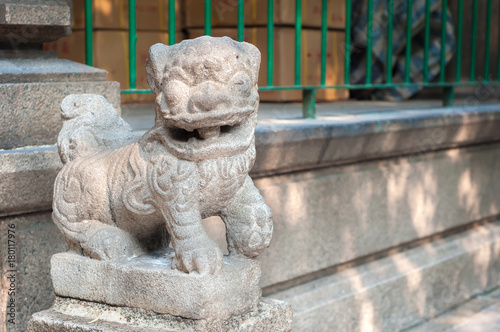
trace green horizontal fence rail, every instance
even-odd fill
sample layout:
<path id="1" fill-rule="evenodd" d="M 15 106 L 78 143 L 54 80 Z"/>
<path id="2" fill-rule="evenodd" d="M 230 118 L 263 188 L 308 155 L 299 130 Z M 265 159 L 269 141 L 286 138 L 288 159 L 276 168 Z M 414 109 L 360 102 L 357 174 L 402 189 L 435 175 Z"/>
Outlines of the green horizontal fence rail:
<path id="1" fill-rule="evenodd" d="M 440 73 L 435 82 L 429 81 L 429 68 L 431 0 L 425 0 L 423 79 L 419 82 L 411 79 L 411 43 L 406 43 L 405 56 L 405 71 L 403 84 L 392 82 L 394 6 L 394 0 L 387 0 L 387 37 L 386 54 L 388 66 L 385 75 L 386 83 L 372 84 L 372 60 L 374 8 L 374 0 L 368 0 L 366 42 L 367 48 L 366 75 L 365 84 L 351 84 L 349 76 L 350 68 L 352 0 L 346 0 L 346 8 L 344 56 L 344 84 L 326 85 L 327 25 L 328 1 L 322 0 L 321 39 L 321 80 L 319 85 L 303 85 L 301 76 L 302 64 L 301 50 L 302 42 L 302 0 L 295 0 L 295 41 L 294 86 L 275 86 L 273 74 L 274 66 L 274 0 L 268 0 L 267 47 L 267 85 L 259 87 L 259 91 L 296 90 L 303 90 L 303 117 L 308 118 L 316 118 L 316 92 L 320 89 L 379 89 L 425 87 L 434 88 L 443 88 L 443 106 L 453 105 L 455 87 L 486 85 L 500 85 L 500 49 L 498 53 L 496 79 L 490 74 L 491 26 L 492 0 L 487 0 L 485 43 L 484 77 L 476 77 L 476 61 L 477 45 L 476 38 L 472 38 L 470 49 L 471 62 L 468 82 L 461 80 L 464 7 L 464 0 L 458 0 L 458 22 L 457 27 L 455 79 L 451 81 L 445 80 L 446 54 L 446 42 L 447 0 L 442 0 L 441 32 L 439 65 Z M 129 0 L 129 29 L 128 88 L 121 91 L 122 94 L 152 93 L 150 89 L 136 89 L 136 45 L 137 41 L 136 12 L 136 0 Z M 87 65 L 93 66 L 93 57 L 92 0 L 85 0 L 85 56 Z M 175 0 L 168 0 L 168 27 L 169 45 L 175 44 L 176 22 Z M 245 0 L 237 0 L 237 41 L 244 41 L 244 22 Z M 212 28 L 212 0 L 204 0 L 204 33 L 211 36 Z M 478 0 L 473 0 L 471 8 L 465 8 L 466 12 L 471 12 L 472 24 L 472 36 L 477 36 L 479 9 Z M 412 39 L 412 20 L 406 20 L 406 40 Z M 401 0 L 407 2 L 407 17 L 412 17 L 413 0 Z M 499 48 L 500 46 L 500 23 L 499 25 Z"/>

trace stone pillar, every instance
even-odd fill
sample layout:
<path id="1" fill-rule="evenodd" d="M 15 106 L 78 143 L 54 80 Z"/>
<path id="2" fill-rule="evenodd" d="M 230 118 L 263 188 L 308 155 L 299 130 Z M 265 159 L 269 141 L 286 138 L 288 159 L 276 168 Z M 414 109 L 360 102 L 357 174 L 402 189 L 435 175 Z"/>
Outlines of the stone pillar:
<path id="1" fill-rule="evenodd" d="M 50 307 L 54 299 L 53 291 L 49 275 L 49 259 L 52 254 L 66 250 L 67 246 L 51 219 L 52 196 L 54 179 L 62 165 L 57 154 L 56 139 L 62 124 L 60 113 L 61 102 L 66 95 L 74 93 L 91 93 L 103 95 L 119 110 L 119 83 L 107 81 L 107 72 L 66 60 L 57 59 L 55 53 L 42 51 L 42 43 L 56 40 L 71 33 L 72 17 L 72 0 L 0 0 L 0 255 L 1 259 L 0 316 L 0 331 L 25 331 L 30 314 Z"/>

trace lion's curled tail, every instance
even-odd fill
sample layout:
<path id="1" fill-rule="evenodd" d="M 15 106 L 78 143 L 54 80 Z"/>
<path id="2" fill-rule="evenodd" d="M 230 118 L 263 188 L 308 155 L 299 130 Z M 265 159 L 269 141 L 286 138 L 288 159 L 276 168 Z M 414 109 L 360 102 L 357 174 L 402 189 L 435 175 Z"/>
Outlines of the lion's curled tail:
<path id="1" fill-rule="evenodd" d="M 63 126 L 59 134 L 57 143 L 60 157 L 63 163 L 65 163 L 103 150 L 116 148 L 131 143 L 133 139 L 132 129 L 124 120 L 120 118 L 117 112 L 114 108 L 104 97 L 99 95 L 85 94 L 78 95 L 72 94 L 64 98 L 61 105 L 61 116 L 63 120 Z"/>

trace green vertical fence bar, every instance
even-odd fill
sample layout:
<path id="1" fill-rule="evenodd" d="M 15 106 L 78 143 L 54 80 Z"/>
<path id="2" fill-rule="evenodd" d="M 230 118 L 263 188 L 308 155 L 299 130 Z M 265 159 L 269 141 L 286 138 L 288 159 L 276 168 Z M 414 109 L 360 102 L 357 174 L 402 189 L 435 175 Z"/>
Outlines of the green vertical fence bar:
<path id="1" fill-rule="evenodd" d="M 387 64 L 386 73 L 386 82 L 391 85 L 392 81 L 392 69 L 393 47 L 393 24 L 394 4 L 394 0 L 388 0 L 388 6 L 387 11 L 388 11 L 387 34 L 387 39 L 386 60 Z"/>
<path id="2" fill-rule="evenodd" d="M 169 0 L 168 3 L 168 7 L 169 33 L 169 45 L 171 45 L 175 44 L 176 40 L 175 39 L 176 29 L 175 4 L 175 0 Z"/>
<path id="3" fill-rule="evenodd" d="M 273 70 L 274 48 L 274 0 L 268 0 L 268 12 L 267 35 L 267 44 L 268 48 L 267 65 L 267 86 L 273 86 Z"/>
<path id="4" fill-rule="evenodd" d="M 346 16 L 345 35 L 345 39 L 344 62 L 344 84 L 349 84 L 350 68 L 350 60 L 351 38 L 351 15 L 352 7 L 351 0 L 346 0 Z"/>
<path id="5" fill-rule="evenodd" d="M 454 97 L 455 93 L 454 88 L 453 86 L 443 87 L 443 97 L 442 102 L 443 106 L 447 107 L 448 106 L 453 106 L 454 102 Z"/>
<path id="6" fill-rule="evenodd" d="M 316 89 L 304 89 L 303 92 L 303 103 L 302 107 L 303 113 L 303 118 L 315 118 L 316 116 Z"/>
<path id="7" fill-rule="evenodd" d="M 439 79 L 442 84 L 445 81 L 446 65 L 446 40 L 447 6 L 447 0 L 442 0 L 441 17 L 441 29 L 440 52 L 440 77 Z"/>
<path id="8" fill-rule="evenodd" d="M 93 27 L 92 4 L 92 0 L 85 0 L 85 52 L 86 64 L 89 66 L 93 66 Z"/>
<path id="9" fill-rule="evenodd" d="M 244 39 L 244 0 L 238 0 L 238 19 L 237 23 L 238 35 L 238 41 L 242 42 Z"/>
<path id="10" fill-rule="evenodd" d="M 136 89 L 136 44 L 137 40 L 136 29 L 136 0 L 129 0 L 129 89 Z"/>
<path id="11" fill-rule="evenodd" d="M 413 0 L 407 0 L 407 11 L 406 15 L 407 19 L 406 24 L 406 42 L 405 65 L 405 82 L 408 83 L 410 82 L 411 64 L 411 51 L 412 29 L 412 25 L 413 19 L 412 21 L 413 15 L 412 10 L 413 4 Z"/>
<path id="12" fill-rule="evenodd" d="M 498 44 L 497 53 L 498 51 L 497 58 L 497 81 L 499 81 L 500 83 L 500 17 L 498 18 L 499 22 L 498 27 L 499 28 L 498 33 Z"/>
<path id="13" fill-rule="evenodd" d="M 478 0 L 474 0 L 473 4 L 472 31 L 471 57 L 470 70 L 470 75 L 469 79 L 470 81 L 474 81 L 475 77 L 476 59 L 476 43 L 477 30 L 478 8 Z"/>
<path id="14" fill-rule="evenodd" d="M 204 11 L 205 23 L 204 27 L 205 31 L 205 35 L 211 35 L 211 30 L 212 26 L 211 19 L 211 9 L 212 5 L 211 4 L 211 0 L 204 0 Z"/>
<path id="15" fill-rule="evenodd" d="M 430 14 L 431 4 L 430 0 L 426 0 L 425 7 L 425 35 L 424 46 L 423 75 L 423 79 L 424 83 L 427 83 L 429 79 L 428 80 L 429 64 L 429 59 L 430 37 Z"/>
<path id="16" fill-rule="evenodd" d="M 462 51 L 463 29 L 463 0 L 459 0 L 458 7 L 458 18 L 457 33 L 456 56 L 456 65 L 455 80 L 456 82 L 460 82 L 461 78 L 461 73 Z"/>
<path id="17" fill-rule="evenodd" d="M 325 85 L 326 79 L 326 64 L 327 42 L 327 0 L 322 0 L 322 22 L 321 45 L 321 85 Z"/>
<path id="18" fill-rule="evenodd" d="M 368 0 L 367 23 L 367 47 L 366 51 L 367 55 L 366 72 L 366 84 L 371 84 L 372 70 L 372 48 L 373 26 L 373 0 Z"/>
<path id="19" fill-rule="evenodd" d="M 480 82 L 476 81 L 477 38 L 472 39 L 470 48 L 471 55 L 470 82 L 461 82 L 462 65 L 464 4 L 465 0 L 458 0 L 458 16 L 456 50 L 456 70 L 454 82 L 446 82 L 446 29 L 448 0 L 442 0 L 441 32 L 439 65 L 441 69 L 438 82 L 429 82 L 429 63 L 431 22 L 430 18 L 432 0 L 425 0 L 425 16 L 423 81 L 412 81 L 411 72 L 411 43 L 407 43 L 405 50 L 405 64 L 404 83 L 392 83 L 392 67 L 393 35 L 395 0 L 387 0 L 387 42 L 386 59 L 388 64 L 385 84 L 372 84 L 372 71 L 374 24 L 374 0 L 368 0 L 366 40 L 367 63 L 365 84 L 349 85 L 351 40 L 352 4 L 351 0 L 346 0 L 346 35 L 344 55 L 345 59 L 344 85 L 326 85 L 327 52 L 328 40 L 328 0 L 322 0 L 321 37 L 321 85 L 301 85 L 302 35 L 302 0 L 295 0 L 296 17 L 295 26 L 295 77 L 294 84 L 290 86 L 273 86 L 274 56 L 274 0 L 268 0 L 267 44 L 268 48 L 267 63 L 267 86 L 259 89 L 268 91 L 281 90 L 303 90 L 303 117 L 308 118 L 316 118 L 316 91 L 323 88 L 334 89 L 350 88 L 359 89 L 406 87 L 443 87 L 443 106 L 453 105 L 456 86 L 498 85 L 500 81 L 500 46 L 497 60 L 498 64 L 496 82 L 490 82 L 491 56 L 491 33 L 493 0 L 484 0 L 487 6 L 485 35 L 486 39 L 484 65 L 484 81 Z M 136 8 L 137 0 L 129 0 L 129 37 L 128 76 L 129 88 L 121 91 L 125 94 L 150 93 L 150 89 L 137 89 L 136 48 L 137 41 Z M 93 51 L 92 0 L 85 0 L 85 55 L 87 65 L 93 65 Z M 175 44 L 176 19 L 175 14 L 175 0 L 168 0 L 169 22 L 168 26 L 169 44 Z M 238 41 L 244 40 L 244 16 L 245 0 L 237 0 L 238 8 Z M 205 33 L 211 35 L 212 0 L 204 0 Z M 406 40 L 411 41 L 412 35 L 413 0 L 406 0 L 407 5 Z M 478 29 L 478 0 L 472 0 L 472 34 L 476 38 Z M 500 25 L 494 28 L 499 30 L 499 46 L 500 44 Z"/>
<path id="20" fill-rule="evenodd" d="M 485 81 L 489 81 L 490 73 L 489 74 L 490 66 L 490 48 L 491 30 L 492 8 L 492 0 L 488 0 L 487 3 L 487 9 L 486 30 L 486 42 L 484 70 L 484 79 Z"/>
<path id="21" fill-rule="evenodd" d="M 441 29 L 440 52 L 440 75 L 439 79 L 440 83 L 445 83 L 446 65 L 446 38 L 447 8 L 447 0 L 442 0 L 441 17 Z M 454 94 L 455 94 L 453 86 L 448 86 L 443 88 L 443 93 L 442 102 L 443 106 L 452 106 L 454 103 Z"/>
<path id="22" fill-rule="evenodd" d="M 301 41 L 302 23 L 301 19 L 302 15 L 302 0 L 295 0 L 295 8 L 296 12 L 295 19 L 295 85 L 301 85 Z"/>

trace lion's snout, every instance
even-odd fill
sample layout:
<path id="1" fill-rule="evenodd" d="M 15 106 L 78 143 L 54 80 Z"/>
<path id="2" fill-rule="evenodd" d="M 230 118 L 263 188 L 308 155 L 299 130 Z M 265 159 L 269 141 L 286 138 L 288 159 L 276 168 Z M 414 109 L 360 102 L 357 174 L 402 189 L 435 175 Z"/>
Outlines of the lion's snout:
<path id="1" fill-rule="evenodd" d="M 224 92 L 220 92 L 221 89 L 217 87 L 212 84 L 204 84 L 198 92 L 193 93 L 188 103 L 188 112 L 190 113 L 209 112 L 223 109 L 227 109 L 231 107 L 233 103 L 229 94 Z"/>

